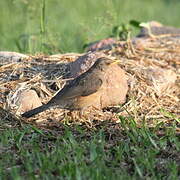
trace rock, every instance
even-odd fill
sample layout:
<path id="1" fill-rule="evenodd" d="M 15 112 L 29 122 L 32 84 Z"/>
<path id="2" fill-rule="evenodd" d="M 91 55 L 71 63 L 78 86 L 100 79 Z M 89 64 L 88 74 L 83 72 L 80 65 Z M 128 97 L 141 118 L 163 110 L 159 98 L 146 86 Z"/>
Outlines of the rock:
<path id="1" fill-rule="evenodd" d="M 102 101 L 103 107 L 105 107 L 117 105 L 122 104 L 126 101 L 126 97 L 128 89 L 127 76 L 126 78 L 125 72 L 119 65 L 115 65 L 108 69 L 106 75 L 106 91 L 104 92 L 104 96 L 102 96 Z"/>
<path id="2" fill-rule="evenodd" d="M 91 51 L 91 52 L 103 50 L 107 49 L 111 49 L 113 45 L 117 43 L 117 40 L 113 38 L 107 38 L 102 40 L 94 42 L 93 42 L 87 45 L 86 51 L 88 52 Z"/>
<path id="3" fill-rule="evenodd" d="M 74 61 L 68 64 L 70 65 L 68 65 L 69 73 L 68 78 L 75 78 L 86 71 L 93 65 L 97 58 L 104 56 L 106 56 L 102 53 L 98 52 L 90 52 L 86 53 L 87 54 L 81 56 Z"/>
<path id="4" fill-rule="evenodd" d="M 144 73 L 147 79 L 148 84 L 153 86 L 154 89 L 159 96 L 163 95 L 163 92 L 167 92 L 175 82 L 177 78 L 177 77 L 176 73 L 169 69 L 167 69 L 156 67 L 150 67 L 146 69 L 145 68 Z"/>
<path id="5" fill-rule="evenodd" d="M 149 31 L 152 33 L 152 35 L 156 36 L 161 35 L 176 35 L 180 36 L 180 28 L 177 28 L 169 26 L 165 26 L 158 22 L 154 21 L 150 21 L 149 23 L 148 21 L 149 27 L 151 29 L 147 30 L 149 29 L 147 27 L 143 27 L 140 32 L 140 34 L 136 37 L 148 37 L 150 36 Z"/>
<path id="6" fill-rule="evenodd" d="M 40 106 L 42 105 L 41 101 L 37 94 L 35 90 L 26 90 L 22 92 L 21 93 L 19 97 L 18 104 L 19 105 L 18 112 L 22 113 L 30 110 Z"/>
<path id="7" fill-rule="evenodd" d="M 27 59 L 31 57 L 28 56 L 20 53 L 12 52 L 4 51 L 0 51 L 0 65 L 8 64 L 11 63 L 15 63 L 21 61 L 23 59 Z"/>

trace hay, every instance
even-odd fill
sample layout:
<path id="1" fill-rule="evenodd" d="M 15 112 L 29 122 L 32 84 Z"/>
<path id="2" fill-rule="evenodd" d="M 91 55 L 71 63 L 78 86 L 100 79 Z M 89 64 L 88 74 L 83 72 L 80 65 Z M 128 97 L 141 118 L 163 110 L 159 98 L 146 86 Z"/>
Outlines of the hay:
<path id="1" fill-rule="evenodd" d="M 62 122 L 68 124 L 74 123 L 79 124 L 85 123 L 88 127 L 92 127 L 95 122 L 109 120 L 117 122 L 119 121 L 118 115 L 119 116 L 133 117 L 138 124 L 144 122 L 150 126 L 154 126 L 160 122 L 167 123 L 174 123 L 179 124 L 180 106 L 179 100 L 180 94 L 180 75 L 180 38 L 174 37 L 153 39 L 152 38 L 144 39 L 140 38 L 134 39 L 130 42 L 120 42 L 120 46 L 118 45 L 112 48 L 100 51 L 103 53 L 114 58 L 121 59 L 121 66 L 127 73 L 129 85 L 129 89 L 127 101 L 123 106 L 119 107 L 120 111 L 118 114 L 93 110 L 89 110 L 87 118 L 81 118 L 77 115 L 77 111 L 69 115 L 68 112 L 60 109 L 49 110 L 38 115 L 26 121 L 34 122 L 43 126 L 51 126 L 52 123 L 57 123 Z M 63 79 L 68 73 L 68 63 L 73 61 L 78 58 L 82 54 L 69 53 L 71 54 L 63 54 L 48 56 L 42 55 L 27 57 L 23 59 L 19 62 L 2 65 L 0 68 L 0 92 L 2 95 L 0 98 L 0 106 L 10 110 L 15 113 L 18 108 L 17 104 L 19 91 L 20 92 L 25 89 L 35 89 L 41 97 L 43 102 L 47 102 L 58 89 L 62 88 L 68 79 Z M 143 44 L 139 44 L 141 40 Z"/>

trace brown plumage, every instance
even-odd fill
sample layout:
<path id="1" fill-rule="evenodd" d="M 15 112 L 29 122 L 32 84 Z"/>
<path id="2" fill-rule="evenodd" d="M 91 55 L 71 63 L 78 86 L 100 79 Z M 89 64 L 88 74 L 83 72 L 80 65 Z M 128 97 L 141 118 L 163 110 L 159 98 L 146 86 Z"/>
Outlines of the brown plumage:
<path id="1" fill-rule="evenodd" d="M 51 107 L 56 106 L 63 109 L 74 110 L 82 110 L 90 106 L 93 106 L 103 108 L 101 104 L 101 94 L 104 93 L 104 86 L 103 86 L 105 79 L 105 75 L 106 71 L 111 65 L 116 63 L 119 62 L 119 61 L 106 58 L 102 57 L 104 58 L 99 58 L 90 69 L 73 80 L 71 81 L 60 90 L 48 103 L 36 108 L 22 114 L 22 116 L 28 118 L 48 109 Z"/>

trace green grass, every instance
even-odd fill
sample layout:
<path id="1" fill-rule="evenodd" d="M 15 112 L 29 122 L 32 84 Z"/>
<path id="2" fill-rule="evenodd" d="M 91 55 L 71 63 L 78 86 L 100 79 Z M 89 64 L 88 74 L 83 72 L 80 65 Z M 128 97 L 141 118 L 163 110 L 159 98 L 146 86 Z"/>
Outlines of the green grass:
<path id="1" fill-rule="evenodd" d="M 12 179 L 16 180 L 23 179 L 98 179 L 166 179 L 173 180 L 180 179 L 180 138 L 175 134 L 176 124 L 169 127 L 160 123 L 156 128 L 151 129 L 144 125 L 144 128 L 137 128 L 136 124 L 132 119 L 128 120 L 121 117 L 121 123 L 118 125 L 125 130 L 118 129 L 113 125 L 102 125 L 96 130 L 90 130 L 80 127 L 66 127 L 62 125 L 62 129 L 55 129 L 52 131 L 41 130 L 29 125 L 24 125 L 19 128 L 4 128 L 7 122 L 0 121 L 0 180 Z M 112 32 L 113 27 L 122 24 L 128 24 L 130 20 L 145 21 L 157 20 L 165 24 L 180 27 L 180 1 L 178 0 L 75 0 L 0 0 L 0 51 L 4 50 L 35 54 L 40 52 L 49 54 L 69 52 L 82 52 L 84 44 L 104 38 L 109 36 Z M 165 134 L 161 136 L 155 135 L 161 128 L 165 129 Z M 163 111 L 166 117 L 171 115 Z M 134 34 L 138 31 L 133 29 Z M 179 122 L 178 117 L 176 121 Z"/>
<path id="2" fill-rule="evenodd" d="M 9 128 L 4 131 L 1 131 L 0 142 L 0 179 L 50 179 L 119 179 L 179 179 L 180 161 L 180 143 L 179 139 L 176 135 L 173 127 L 167 130 L 164 136 L 158 137 L 155 132 L 160 129 L 150 129 L 146 127 L 139 129 L 132 120 L 124 119 L 121 117 L 121 121 L 120 126 L 124 127 L 123 131 L 112 125 L 112 127 L 105 124 L 101 126 L 96 130 L 86 131 L 88 130 L 78 126 L 73 128 L 67 127 L 62 125 L 62 129 L 51 131 L 36 129 L 38 128 L 28 125 L 24 125 L 20 128 Z"/>
<path id="3" fill-rule="evenodd" d="M 18 51 L 25 53 L 36 53 L 41 52 L 51 54 L 61 52 L 82 52 L 84 44 L 104 38 L 110 35 L 114 26 L 123 24 L 128 24 L 130 20 L 147 21 L 156 20 L 168 25 L 180 27 L 180 15 L 179 11 L 180 7 L 180 0 L 97 0 L 67 0 L 32 0 L 34 1 L 26 0 L 1 0 L 0 5 L 1 9 L 0 14 L 0 50 Z"/>

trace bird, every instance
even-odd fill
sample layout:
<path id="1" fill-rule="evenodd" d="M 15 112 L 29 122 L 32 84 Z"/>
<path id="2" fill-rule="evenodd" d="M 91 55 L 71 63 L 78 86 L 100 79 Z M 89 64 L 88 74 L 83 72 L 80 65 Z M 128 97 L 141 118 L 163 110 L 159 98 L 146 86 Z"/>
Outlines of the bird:
<path id="1" fill-rule="evenodd" d="M 41 106 L 26 112 L 22 114 L 22 117 L 29 118 L 52 107 L 58 107 L 62 109 L 66 109 L 71 111 L 78 110 L 82 111 L 83 110 L 100 102 L 101 93 L 103 92 L 103 84 L 105 80 L 105 74 L 108 68 L 114 64 L 116 64 L 120 62 L 120 60 L 111 59 L 106 57 L 99 57 L 95 62 L 88 70 L 74 79 L 72 80 L 67 84 L 53 97 L 52 97 L 50 101 L 45 104 Z"/>

